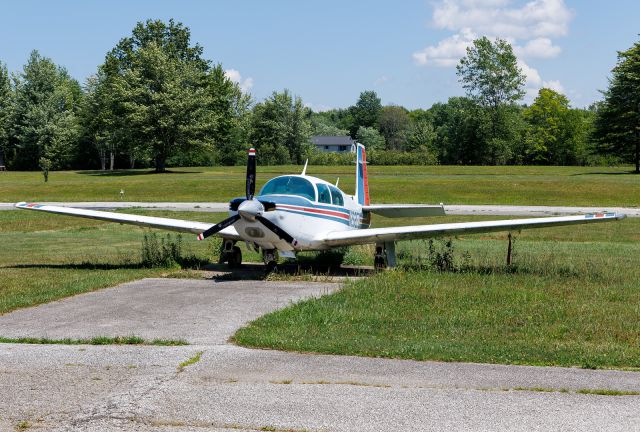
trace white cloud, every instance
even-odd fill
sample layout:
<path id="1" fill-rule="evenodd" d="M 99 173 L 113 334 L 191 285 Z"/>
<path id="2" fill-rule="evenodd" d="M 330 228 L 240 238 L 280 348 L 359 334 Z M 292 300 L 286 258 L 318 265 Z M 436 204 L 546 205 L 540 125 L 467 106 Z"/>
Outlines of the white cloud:
<path id="1" fill-rule="evenodd" d="M 533 0 L 520 7 L 511 7 L 512 0 L 444 0 L 434 6 L 433 23 L 438 28 L 458 31 L 464 28 L 470 28 L 481 34 L 518 39 L 530 39 L 540 37 L 552 37 L 563 36 L 568 33 L 568 25 L 573 15 L 572 11 L 567 8 L 563 0 Z"/>
<path id="2" fill-rule="evenodd" d="M 534 58 L 552 58 L 558 56 L 561 52 L 561 47 L 552 44 L 553 43 L 549 38 L 537 38 L 527 42 L 525 46 L 518 46 L 514 47 L 515 52 L 519 57 Z"/>
<path id="3" fill-rule="evenodd" d="M 375 86 L 380 86 L 389 81 L 390 79 L 388 76 L 384 75 L 375 80 L 374 83 Z"/>
<path id="4" fill-rule="evenodd" d="M 547 88 L 548 88 L 557 92 L 560 93 L 564 94 L 565 92 L 564 88 L 560 82 L 560 81 L 556 80 L 552 80 L 550 81 L 544 81 L 542 87 Z"/>
<path id="5" fill-rule="evenodd" d="M 253 78 L 249 77 L 243 80 L 240 72 L 234 69 L 225 70 L 225 76 L 231 80 L 239 85 L 241 90 L 245 93 L 249 91 L 253 86 L 254 82 Z"/>
<path id="6" fill-rule="evenodd" d="M 545 86 L 563 92 L 563 86 L 557 81 L 544 81 L 537 70 L 526 63 L 523 59 L 547 59 L 557 57 L 562 51 L 561 47 L 554 44 L 553 39 L 567 34 L 573 13 L 565 4 L 563 0 L 531 0 L 525 3 L 515 4 L 515 0 L 441 0 L 434 5 L 432 23 L 436 28 L 450 30 L 453 34 L 416 52 L 411 56 L 418 65 L 442 67 L 454 67 L 466 53 L 466 48 L 476 39 L 481 36 L 504 39 L 511 43 L 518 58 L 518 65 L 527 77 L 525 101 L 532 100 L 540 87 Z"/>
<path id="7" fill-rule="evenodd" d="M 423 65 L 432 64 L 436 66 L 446 67 L 455 66 L 457 63 L 466 53 L 467 48 L 477 36 L 469 29 L 461 29 L 463 30 L 459 33 L 442 40 L 435 46 L 429 46 L 420 51 L 414 53 L 413 58 L 418 64 Z"/>

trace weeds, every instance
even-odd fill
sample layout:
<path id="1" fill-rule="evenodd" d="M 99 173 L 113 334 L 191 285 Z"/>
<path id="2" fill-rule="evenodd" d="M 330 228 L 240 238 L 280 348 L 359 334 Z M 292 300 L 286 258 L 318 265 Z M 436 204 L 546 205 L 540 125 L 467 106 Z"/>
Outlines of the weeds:
<path id="1" fill-rule="evenodd" d="M 200 361 L 203 351 L 198 351 L 195 355 L 188 359 L 180 363 L 177 369 L 178 372 L 182 372 L 186 367 L 194 364 Z"/>

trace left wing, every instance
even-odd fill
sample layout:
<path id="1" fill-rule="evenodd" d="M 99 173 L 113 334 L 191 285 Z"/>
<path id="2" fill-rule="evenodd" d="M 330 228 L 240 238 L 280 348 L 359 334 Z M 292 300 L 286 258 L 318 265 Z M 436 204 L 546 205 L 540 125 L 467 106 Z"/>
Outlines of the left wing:
<path id="1" fill-rule="evenodd" d="M 81 209 L 69 207 L 46 205 L 35 203 L 20 202 L 15 204 L 15 208 L 39 211 L 100 220 L 147 227 L 163 229 L 173 231 L 200 234 L 216 224 L 214 224 L 167 218 L 154 217 L 110 212 Z M 217 233 L 218 236 L 234 239 L 241 239 L 234 227 L 230 226 Z"/>
<path id="2" fill-rule="evenodd" d="M 506 220 L 455 223 L 379 228 L 328 232 L 318 236 L 314 239 L 330 246 L 341 246 L 376 243 L 403 240 L 420 239 L 467 233 L 479 233 L 501 231 L 515 231 L 525 229 L 550 227 L 610 221 L 626 218 L 625 214 L 607 213 L 597 213 L 584 215 Z"/>

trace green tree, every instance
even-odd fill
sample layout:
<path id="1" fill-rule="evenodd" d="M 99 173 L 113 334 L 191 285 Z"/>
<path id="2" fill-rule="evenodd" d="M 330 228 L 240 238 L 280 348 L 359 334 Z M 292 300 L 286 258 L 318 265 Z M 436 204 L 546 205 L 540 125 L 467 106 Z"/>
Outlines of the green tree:
<path id="1" fill-rule="evenodd" d="M 600 153 L 617 156 L 635 164 L 635 173 L 640 174 L 640 42 L 636 42 L 632 47 L 625 51 L 619 52 L 616 66 L 612 69 L 612 76 L 609 81 L 609 86 L 604 95 L 604 100 L 598 109 L 595 123 L 594 138 L 597 144 L 597 148 Z"/>
<path id="2" fill-rule="evenodd" d="M 350 133 L 352 137 L 356 136 L 359 127 L 376 127 L 379 115 L 382 109 L 381 99 L 377 95 L 375 91 L 363 91 L 360 95 L 358 100 L 355 105 L 349 108 L 353 122 L 350 127 Z"/>
<path id="3" fill-rule="evenodd" d="M 116 101 L 116 106 L 107 108 L 126 126 L 121 129 L 126 135 L 109 137 L 126 147 L 130 153 L 147 151 L 153 158 L 156 172 L 164 172 L 167 158 L 179 152 L 212 149 L 216 114 L 208 109 L 211 105 L 207 85 L 208 62 L 201 58 L 202 46 L 190 46 L 190 32 L 188 28 L 171 20 L 167 24 L 159 20 L 136 24 L 130 37 L 123 38 L 108 55 L 102 69 L 111 100 Z"/>
<path id="4" fill-rule="evenodd" d="M 415 121 L 411 121 L 406 134 L 406 141 L 405 150 L 410 151 L 427 151 L 431 154 L 435 154 L 435 143 L 437 136 L 435 129 L 433 126 L 432 122 L 424 119 L 420 119 Z"/>
<path id="5" fill-rule="evenodd" d="M 15 101 L 11 116 L 12 132 L 15 149 L 15 166 L 20 169 L 38 169 L 40 157 L 50 160 L 52 170 L 69 166 L 80 135 L 77 112 L 81 101 L 82 92 L 78 82 L 70 78 L 65 69 L 56 66 L 50 59 L 42 57 L 38 52 L 34 50 L 20 75 L 15 78 Z"/>
<path id="6" fill-rule="evenodd" d="M 468 96 L 474 100 L 482 106 L 496 108 L 502 104 L 514 103 L 520 100 L 525 94 L 523 90 L 526 78 L 521 69 L 517 64 L 517 59 L 510 44 L 502 39 L 491 42 L 486 36 L 473 41 L 473 45 L 467 48 L 466 56 L 462 58 L 457 66 L 457 74 Z"/>
<path id="7" fill-rule="evenodd" d="M 445 103 L 436 103 L 429 110 L 433 119 L 433 123 L 436 133 L 435 146 L 437 150 L 439 162 L 445 164 L 483 164 L 487 146 L 487 131 L 490 127 L 490 120 L 486 111 L 472 100 L 465 97 L 452 97 Z"/>
<path id="8" fill-rule="evenodd" d="M 9 129 L 12 101 L 12 89 L 8 71 L 5 65 L 0 61 L 0 166 L 5 166 L 5 152 L 8 148 L 9 142 Z"/>
<path id="9" fill-rule="evenodd" d="M 311 131 L 311 125 L 309 111 L 304 105 L 300 97 L 293 97 L 289 91 L 285 89 L 282 93 L 275 92 L 264 101 L 255 105 L 253 111 L 250 138 L 251 142 L 260 152 L 261 163 L 269 164 L 302 163 L 303 155 L 307 153 Z"/>
<path id="10" fill-rule="evenodd" d="M 526 138 L 528 160 L 535 163 L 558 165 L 571 165 L 577 163 L 580 154 L 584 152 L 585 138 L 581 132 L 589 128 L 585 123 L 586 119 L 580 112 L 582 110 L 572 110 L 569 105 L 569 100 L 563 95 L 550 89 L 542 88 L 532 105 L 524 110 L 523 115 L 528 124 Z"/>
<path id="11" fill-rule="evenodd" d="M 242 161 L 246 159 L 244 153 L 250 146 L 249 142 L 250 124 L 250 113 L 251 97 L 247 94 L 243 94 L 238 84 L 231 81 L 225 74 L 221 65 L 216 65 L 207 72 L 207 93 L 209 98 L 210 110 L 214 115 L 213 136 L 219 162 L 224 165 L 233 165 L 238 161 L 237 154 L 242 153 Z"/>
<path id="12" fill-rule="evenodd" d="M 409 126 L 409 117 L 407 111 L 404 107 L 389 105 L 391 106 L 386 106 L 381 109 L 378 120 L 378 128 L 381 134 L 385 137 L 387 148 L 391 150 L 405 150 L 406 133 Z"/>
<path id="13" fill-rule="evenodd" d="M 369 150 L 384 150 L 386 146 L 384 137 L 380 134 L 376 128 L 372 127 L 367 127 L 361 126 L 358 130 L 356 136 L 356 141 L 362 144 Z"/>

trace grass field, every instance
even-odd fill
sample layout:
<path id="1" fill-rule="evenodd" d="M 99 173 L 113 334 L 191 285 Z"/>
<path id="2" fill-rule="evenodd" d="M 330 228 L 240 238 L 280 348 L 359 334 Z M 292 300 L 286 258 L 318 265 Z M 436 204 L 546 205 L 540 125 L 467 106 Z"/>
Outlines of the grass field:
<path id="1" fill-rule="evenodd" d="M 428 247 L 425 242 L 404 242 L 399 249 L 403 269 L 352 282 L 343 291 L 315 300 L 306 301 L 260 318 L 238 332 L 234 338 L 240 345 L 300 351 L 425 360 L 484 362 L 491 363 L 636 368 L 640 368 L 640 220 L 634 219 L 608 225 L 587 228 L 529 231 L 516 237 L 514 264 L 510 267 L 505 266 L 506 244 L 504 235 L 464 236 L 454 241 L 458 271 L 442 272 L 432 270 L 424 256 Z"/>
<path id="2" fill-rule="evenodd" d="M 640 366 L 640 219 L 629 219 L 616 223 L 526 231 L 516 236 L 514 266 L 505 267 L 506 234 L 468 235 L 454 239 L 456 271 L 438 272 L 431 267 L 426 242 L 399 243 L 400 270 L 349 283 L 344 291 L 316 300 L 301 303 L 257 320 L 236 334 L 238 344 L 304 351 L 418 359 L 457 360 L 479 362 L 633 368 Z M 143 228 L 23 211 L 0 211 L 0 277 L 0 313 L 143 277 L 175 273 L 176 269 L 147 269 L 139 267 Z M 624 169 L 512 167 L 426 167 L 380 167 L 371 167 L 372 198 L 381 202 L 421 202 L 640 206 L 640 177 L 625 173 Z M 159 201 L 173 200 L 223 201 L 243 193 L 244 167 L 230 169 L 197 169 L 198 173 L 153 175 L 143 174 L 96 175 L 92 173 L 52 173 L 50 184 L 43 185 L 38 173 L 0 173 L 0 201 L 35 200 L 117 200 L 120 187 L 126 190 L 126 200 Z M 333 181 L 338 175 L 345 190 L 350 191 L 353 175 L 350 167 L 319 167 L 308 172 Z M 185 252 L 205 260 L 215 254 L 211 242 L 199 242 L 187 234 L 183 238 Z M 214 222 L 225 217 L 220 214 L 139 211 L 148 214 Z M 349 250 L 345 259 L 352 264 L 372 264 L 372 247 L 356 247 Z M 375 226 L 435 223 L 446 219 L 376 219 Z M 262 167 L 262 181 L 280 173 L 293 171 L 291 167 Z M 447 222 L 490 218 L 446 217 Z"/>
<path id="3" fill-rule="evenodd" d="M 508 167 L 414 166 L 403 167 L 370 166 L 369 170 L 372 201 L 378 203 L 401 202 L 460 204 L 567 205 L 596 206 L 640 206 L 640 176 L 629 174 L 631 168 L 547 167 Z M 149 174 L 148 170 L 117 171 L 112 173 L 97 171 L 67 172 L 52 172 L 48 183 L 42 182 L 42 175 L 37 172 L 0 172 L 0 202 L 34 201 L 116 201 L 120 199 L 119 192 L 124 188 L 126 201 L 186 201 L 225 202 L 234 197 L 244 195 L 245 167 L 217 167 L 212 168 L 179 168 L 168 174 Z M 354 176 L 353 167 L 318 167 L 310 166 L 307 173 L 334 183 L 340 177 L 340 186 L 346 193 L 353 193 Z M 258 187 L 275 175 L 301 172 L 301 167 L 293 166 L 262 167 L 258 166 Z"/>

